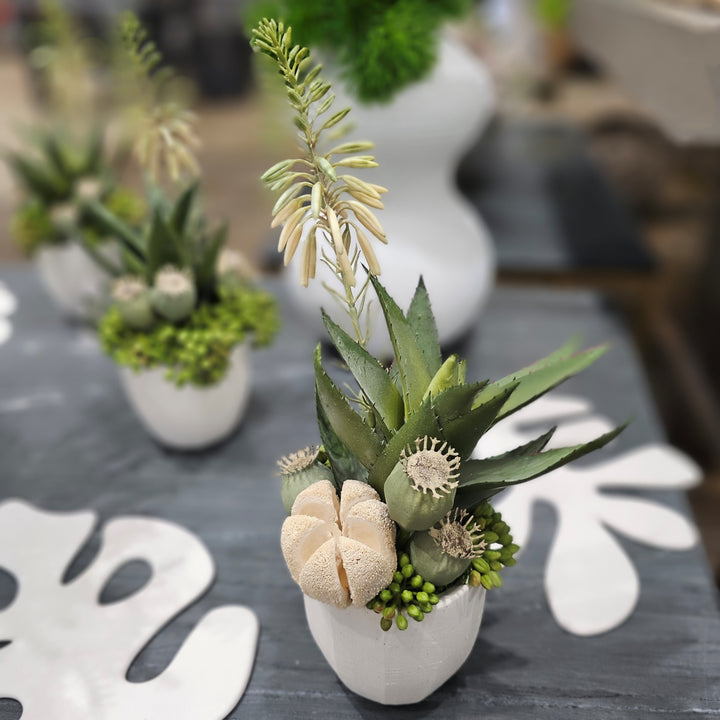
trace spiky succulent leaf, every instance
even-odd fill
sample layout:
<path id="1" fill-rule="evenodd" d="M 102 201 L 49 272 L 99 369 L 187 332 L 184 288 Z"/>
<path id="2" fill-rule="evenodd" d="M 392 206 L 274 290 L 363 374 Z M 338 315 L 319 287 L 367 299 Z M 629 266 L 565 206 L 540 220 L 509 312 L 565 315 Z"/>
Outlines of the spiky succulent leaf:
<path id="1" fill-rule="evenodd" d="M 172 210 L 170 220 L 170 224 L 177 235 L 181 237 L 185 235 L 185 232 L 192 213 L 192 209 L 196 198 L 199 186 L 199 182 L 196 181 L 187 186 L 177 199 Z"/>
<path id="2" fill-rule="evenodd" d="M 369 275 L 377 294 L 379 302 L 383 311 L 395 355 L 395 359 L 401 384 L 406 418 L 416 409 L 420 407 L 426 390 L 431 380 L 431 375 L 413 330 L 402 311 L 374 275 Z"/>
<path id="3" fill-rule="evenodd" d="M 412 414 L 387 444 L 375 463 L 370 469 L 368 481 L 382 496 L 385 481 L 397 462 L 402 450 L 409 445 L 414 444 L 415 440 L 427 436 L 442 440 L 443 436 L 434 410 L 429 399 Z"/>
<path id="4" fill-rule="evenodd" d="M 469 412 L 443 422 L 441 417 L 441 428 L 445 438 L 460 456 L 464 460 L 470 456 L 481 436 L 490 429 L 494 423 L 498 414 L 516 389 L 517 384 L 510 384 L 499 390 L 495 396 L 476 406 Z"/>
<path id="5" fill-rule="evenodd" d="M 216 271 L 219 254 L 227 242 L 228 230 L 228 225 L 225 221 L 215 230 L 199 248 L 199 254 L 195 263 L 195 275 L 196 281 L 200 294 L 205 297 L 211 295 L 216 285 Z"/>
<path id="6" fill-rule="evenodd" d="M 387 372 L 375 358 L 356 341 L 341 328 L 323 311 L 323 319 L 329 335 L 336 349 L 347 365 L 362 391 L 377 411 L 387 429 L 393 432 L 399 428 L 403 421 L 403 400 Z"/>
<path id="7" fill-rule="evenodd" d="M 419 347 L 430 373 L 434 375 L 443 364 L 438 332 L 429 297 L 423 278 L 421 276 L 407 313 L 407 321 L 414 333 Z"/>
<path id="8" fill-rule="evenodd" d="M 170 265 L 181 267 L 186 267 L 180 248 L 180 240 L 158 207 L 154 212 L 147 240 L 147 251 L 146 256 L 147 262 L 146 273 L 148 281 L 152 282 L 155 275 L 163 266 Z"/>
<path id="9" fill-rule="evenodd" d="M 462 384 L 449 388 L 433 398 L 433 406 L 441 424 L 460 417 L 470 412 L 473 406 L 474 401 L 480 391 L 481 391 L 487 386 L 488 382 L 485 381 L 468 384 Z"/>
<path id="10" fill-rule="evenodd" d="M 518 452 L 522 448 L 517 448 L 509 453 L 484 459 L 466 461 L 461 468 L 458 491 L 456 497 L 456 504 L 461 507 L 473 507 L 501 489 L 531 480 L 558 468 L 604 446 L 616 437 L 629 423 L 624 423 L 611 431 L 600 436 L 589 442 L 573 446 L 526 454 Z"/>
<path id="11" fill-rule="evenodd" d="M 575 354 L 565 354 L 572 346 L 567 344 L 562 348 L 530 366 L 490 384 L 478 396 L 474 404 L 480 404 L 499 390 L 509 384 L 519 382 L 518 386 L 495 421 L 499 421 L 530 403 L 588 367 L 606 352 L 608 346 L 600 346 Z"/>
<path id="12" fill-rule="evenodd" d="M 7 157 L 9 164 L 19 181 L 34 195 L 40 198 L 47 203 L 66 198 L 70 192 L 70 183 L 58 175 L 19 155 L 10 153 Z"/>
<path id="13" fill-rule="evenodd" d="M 321 347 L 318 343 L 314 357 L 317 402 L 321 405 L 328 423 L 332 426 L 337 435 L 347 447 L 365 467 L 370 468 L 375 462 L 382 449 L 382 444 L 379 437 L 350 406 L 346 398 L 335 385 L 322 368 Z"/>
<path id="14" fill-rule="evenodd" d="M 145 238 L 128 224 L 121 220 L 99 201 L 95 200 L 85 203 L 84 210 L 102 232 L 121 241 L 137 258 L 144 258 L 147 244 Z M 141 272 L 145 273 L 144 263 Z"/>
<path id="15" fill-rule="evenodd" d="M 331 466 L 337 487 L 341 488 L 346 479 L 353 479 L 361 481 L 367 481 L 368 470 L 361 464 L 343 441 L 338 437 L 329 421 L 321 404 L 316 395 L 316 407 L 318 427 L 320 436 L 324 451 L 330 461 Z"/>
<path id="16" fill-rule="evenodd" d="M 68 162 L 57 138 L 52 135 L 46 135 L 43 139 L 43 148 L 55 172 L 60 177 L 67 177 L 74 175 L 74 170 Z"/>

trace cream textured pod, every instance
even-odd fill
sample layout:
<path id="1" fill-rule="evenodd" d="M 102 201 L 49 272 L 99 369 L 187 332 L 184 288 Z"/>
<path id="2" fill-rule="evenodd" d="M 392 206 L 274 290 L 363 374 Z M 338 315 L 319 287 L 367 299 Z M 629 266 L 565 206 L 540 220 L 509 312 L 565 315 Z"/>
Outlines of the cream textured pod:
<path id="1" fill-rule="evenodd" d="M 391 582 L 396 566 L 395 537 L 396 526 L 375 490 L 365 483 L 349 480 L 344 482 L 339 503 L 334 487 L 328 480 L 315 483 L 298 494 L 292 508 L 292 514 L 284 522 L 281 534 L 281 548 L 292 577 L 309 597 L 337 607 L 363 606 Z"/>

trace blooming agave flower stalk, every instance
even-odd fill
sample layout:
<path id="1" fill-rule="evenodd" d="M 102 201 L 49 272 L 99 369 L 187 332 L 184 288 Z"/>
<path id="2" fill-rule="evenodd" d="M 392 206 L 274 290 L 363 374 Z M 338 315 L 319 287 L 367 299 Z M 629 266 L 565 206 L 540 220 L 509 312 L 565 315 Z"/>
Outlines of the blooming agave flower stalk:
<path id="1" fill-rule="evenodd" d="M 272 189 L 283 193 L 275 207 L 275 224 L 284 224 L 279 247 L 291 256 L 304 238 L 303 285 L 313 276 L 317 244 L 323 243 L 322 257 L 343 284 L 344 294 L 329 290 L 345 301 L 356 335 L 354 339 L 324 313 L 322 317 L 331 340 L 355 382 L 356 390 L 347 395 L 324 370 L 320 344 L 314 358 L 317 417 L 322 447 L 294 454 L 281 461 L 283 503 L 292 515 L 283 527 L 283 552 L 294 579 L 310 596 L 339 605 L 366 600 L 362 591 L 343 595 L 338 588 L 349 585 L 329 544 L 346 531 L 342 522 L 331 532 L 303 516 L 331 522 L 340 491 L 340 517 L 347 487 L 365 483 L 375 502 L 383 505 L 395 528 L 393 568 L 383 567 L 385 584 L 366 604 L 381 615 L 381 628 L 407 629 L 409 617 L 419 621 L 438 602 L 440 593 L 462 582 L 489 589 L 501 585 L 501 568 L 514 564 L 517 547 L 506 523 L 489 502 L 495 494 L 512 485 L 529 481 L 608 443 L 624 428 L 619 427 L 585 444 L 545 451 L 554 430 L 499 456 L 478 460 L 470 457 L 479 439 L 499 422 L 590 365 L 605 352 L 604 346 L 580 352 L 574 340 L 534 365 L 496 381 L 467 382 L 465 361 L 454 355 L 443 359 L 428 293 L 421 279 L 407 312 L 401 310 L 377 279 L 379 268 L 366 240 L 360 240 L 359 224 L 384 241 L 382 229 L 367 205 L 378 208 L 380 188 L 336 175 L 341 165 L 373 166 L 373 158 L 332 160 L 337 149 L 324 154 L 317 148 L 324 128 L 342 120 L 349 110 L 337 112 L 318 129 L 314 128 L 333 103 L 329 85 L 318 78 L 319 67 L 311 67 L 307 49 L 292 45 L 290 32 L 274 21 L 264 20 L 254 32 L 254 45 L 278 62 L 306 151 L 305 158 L 280 162 L 263 176 Z M 388 369 L 368 352 L 360 321 L 367 288 L 354 292 L 355 272 L 363 253 L 370 283 L 383 312 L 396 357 Z M 306 558 L 316 578 L 332 579 L 333 593 L 315 587 L 296 558 Z M 311 500 L 320 491 L 325 499 L 322 509 Z M 376 533 L 368 533 L 369 544 L 378 549 Z M 315 221 L 310 232 L 305 226 L 311 219 Z M 347 192 L 354 200 L 342 199 Z"/>

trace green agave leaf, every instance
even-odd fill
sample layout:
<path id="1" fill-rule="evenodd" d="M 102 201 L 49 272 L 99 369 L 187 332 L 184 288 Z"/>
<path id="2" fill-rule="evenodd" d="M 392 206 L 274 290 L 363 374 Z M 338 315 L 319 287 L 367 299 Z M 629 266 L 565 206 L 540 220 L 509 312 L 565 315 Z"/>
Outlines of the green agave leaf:
<path id="1" fill-rule="evenodd" d="M 210 296 L 214 291 L 216 283 L 216 269 L 219 254 L 227 242 L 228 228 L 227 221 L 218 227 L 210 236 L 206 244 L 202 247 L 194 269 L 198 287 L 201 293 L 205 296 Z"/>
<path id="2" fill-rule="evenodd" d="M 540 444 L 549 440 L 551 433 L 544 435 L 528 444 L 502 455 L 480 460 L 469 460 L 461 467 L 458 491 L 456 497 L 456 505 L 463 507 L 472 507 L 488 497 L 487 493 L 501 490 L 512 485 L 523 483 L 545 474 L 606 445 L 624 430 L 628 422 L 587 443 L 541 452 L 534 449 Z"/>
<path id="3" fill-rule="evenodd" d="M 314 353 L 315 377 L 317 403 L 321 406 L 327 420 L 340 440 L 344 443 L 347 448 L 365 467 L 370 468 L 376 461 L 382 449 L 382 444 L 380 439 L 366 424 L 363 420 L 351 407 L 347 399 L 334 384 L 322 367 L 321 348 L 319 343 Z"/>
<path id="4" fill-rule="evenodd" d="M 575 341 L 572 340 L 557 351 L 528 367 L 490 384 L 477 397 L 475 405 L 482 403 L 500 389 L 512 383 L 518 383 L 518 387 L 497 417 L 496 422 L 506 417 L 530 403 L 588 367 L 607 351 L 607 345 L 589 349 L 581 353 L 573 354 Z"/>
<path id="5" fill-rule="evenodd" d="M 138 256 L 144 258 L 146 251 L 146 241 L 141 234 L 136 231 L 126 223 L 119 219 L 98 201 L 93 201 L 85 204 L 84 210 L 101 229 L 108 235 L 120 240 Z M 143 273 L 145 273 L 145 266 L 143 266 Z"/>
<path id="6" fill-rule="evenodd" d="M 393 432 L 399 428 L 404 419 L 402 398 L 389 375 L 383 367 L 374 357 L 341 328 L 323 311 L 322 316 L 329 335 L 334 345 L 348 367 L 364 393 L 376 409 L 387 429 Z"/>
<path id="7" fill-rule="evenodd" d="M 103 133 L 99 130 L 93 131 L 84 164 L 79 169 L 79 174 L 98 174 L 101 168 L 104 148 Z"/>
<path id="8" fill-rule="evenodd" d="M 139 258 L 137 254 L 131 249 L 125 246 L 121 248 L 122 263 L 130 275 L 131 274 L 146 277 L 146 264 L 143 259 Z"/>
<path id="9" fill-rule="evenodd" d="M 67 164 L 65 156 L 57 139 L 51 135 L 46 135 L 43 140 L 44 149 L 56 173 L 61 177 L 73 176 L 73 168 Z"/>
<path id="10" fill-rule="evenodd" d="M 503 388 L 492 398 L 475 407 L 468 413 L 446 422 L 441 422 L 442 431 L 446 439 L 463 460 L 467 459 L 473 451 L 480 437 L 491 428 L 498 414 L 504 406 L 508 399 L 517 388 L 517 384 L 512 384 Z"/>
<path id="11" fill-rule="evenodd" d="M 51 201 L 61 199 L 69 194 L 69 185 L 60 178 L 53 174 L 48 172 L 30 161 L 16 154 L 9 154 L 8 162 L 18 179 L 35 195 L 46 201 Z"/>
<path id="12" fill-rule="evenodd" d="M 176 201 L 171 213 L 170 224 L 175 233 L 181 238 L 184 236 L 186 227 L 189 219 L 199 186 L 199 182 L 197 181 L 190 184 L 180 195 Z"/>
<path id="13" fill-rule="evenodd" d="M 432 403 L 441 425 L 457 418 L 470 412 L 474 401 L 479 392 L 483 390 L 487 385 L 489 381 L 483 381 L 470 384 L 457 385 L 442 392 L 433 398 Z"/>
<path id="14" fill-rule="evenodd" d="M 331 463 L 331 468 L 338 488 L 341 488 L 345 480 L 352 479 L 367 481 L 368 471 L 357 459 L 345 444 L 334 431 L 316 394 L 316 407 L 318 427 L 323 448 Z"/>
<path id="15" fill-rule="evenodd" d="M 407 313 L 407 321 L 414 333 L 418 345 L 430 374 L 434 375 L 442 365 L 442 357 L 437 328 L 428 293 L 423 278 L 421 277 Z"/>
<path id="16" fill-rule="evenodd" d="M 169 264 L 180 267 L 184 266 L 182 254 L 179 249 L 179 240 L 171 227 L 160 211 L 156 208 L 154 212 L 148 236 L 147 249 L 147 279 L 151 283 L 155 275 L 162 267 Z"/>
<path id="17" fill-rule="evenodd" d="M 415 440 L 426 436 L 444 439 L 436 416 L 429 399 L 415 411 L 387 444 L 375 463 L 370 469 L 368 481 L 384 498 L 384 482 L 398 461 L 402 450 L 408 445 L 414 444 Z"/>
<path id="18" fill-rule="evenodd" d="M 370 278 L 374 287 L 383 311 L 395 354 L 395 362 L 397 366 L 401 383 L 406 418 L 416 409 L 420 407 L 426 390 L 431 380 L 431 376 L 413 331 L 400 309 L 374 275 L 370 274 Z"/>

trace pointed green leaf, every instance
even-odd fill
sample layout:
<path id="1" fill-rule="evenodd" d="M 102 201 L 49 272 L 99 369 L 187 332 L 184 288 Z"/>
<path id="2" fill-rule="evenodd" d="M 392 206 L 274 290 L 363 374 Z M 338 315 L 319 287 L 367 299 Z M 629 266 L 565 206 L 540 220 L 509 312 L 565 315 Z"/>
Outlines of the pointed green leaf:
<path id="1" fill-rule="evenodd" d="M 351 453 L 366 467 L 371 467 L 375 462 L 382 449 L 382 444 L 380 439 L 351 407 L 346 398 L 338 389 L 323 369 L 321 362 L 321 347 L 319 344 L 315 351 L 314 358 L 317 401 L 321 406 L 329 423 L 338 437 L 346 446 Z"/>
<path id="2" fill-rule="evenodd" d="M 589 349 L 581 353 L 566 355 L 563 351 L 571 348 L 570 343 L 566 346 L 528 367 L 490 384 L 478 397 L 475 402 L 475 406 L 493 395 L 501 388 L 509 384 L 519 382 L 518 386 L 498 416 L 497 422 L 520 409 L 563 382 L 588 367 L 607 351 L 607 345 Z"/>
<path id="3" fill-rule="evenodd" d="M 464 384 L 449 388 L 433 398 L 432 403 L 439 421 L 441 425 L 457 418 L 470 412 L 474 401 L 479 392 L 483 390 L 487 385 L 487 381 L 468 384 Z"/>
<path id="4" fill-rule="evenodd" d="M 178 239 L 169 224 L 157 208 L 154 212 L 147 243 L 147 280 L 152 283 L 156 273 L 165 265 L 183 266 L 182 258 L 178 248 Z"/>
<path id="5" fill-rule="evenodd" d="M 91 201 L 84 205 L 84 211 L 102 231 L 106 235 L 118 239 L 139 256 L 144 258 L 146 249 L 146 242 L 143 237 L 126 223 L 119 219 L 98 201 Z"/>
<path id="6" fill-rule="evenodd" d="M 337 487 L 341 488 L 345 480 L 352 479 L 367 481 L 368 470 L 362 465 L 334 431 L 316 395 L 316 407 L 318 427 L 323 448 L 330 461 Z"/>
<path id="7" fill-rule="evenodd" d="M 370 274 L 370 278 L 377 294 L 379 302 L 383 311 L 395 354 L 395 361 L 397 365 L 402 387 L 402 391 L 406 418 L 421 405 L 426 390 L 431 380 L 431 376 L 412 329 L 400 309 L 374 275 Z"/>
<path id="8" fill-rule="evenodd" d="M 197 284 L 201 294 L 206 297 L 210 296 L 214 290 L 216 282 L 216 270 L 219 255 L 222 249 L 226 245 L 228 232 L 228 223 L 224 222 L 210 236 L 207 242 L 202 248 L 194 270 Z"/>
<path id="9" fill-rule="evenodd" d="M 422 277 L 421 277 L 407 313 L 407 320 L 413 331 L 431 376 L 435 374 L 442 364 L 442 357 L 437 328 L 428 293 Z"/>
<path id="10" fill-rule="evenodd" d="M 46 135 L 43 140 L 45 152 L 57 174 L 61 177 L 66 177 L 73 174 L 73 170 L 68 164 L 57 139 L 51 135 Z"/>
<path id="11" fill-rule="evenodd" d="M 441 423 L 441 427 L 445 438 L 464 460 L 470 456 L 482 435 L 490 429 L 499 413 L 509 398 L 516 389 L 517 385 L 509 385 L 499 390 L 495 397 L 494 397 L 473 408 L 470 412 L 454 419 Z"/>
<path id="12" fill-rule="evenodd" d="M 51 173 L 22 157 L 14 154 L 8 154 L 8 162 L 19 181 L 25 186 L 30 193 L 37 196 L 47 202 L 51 202 L 62 199 L 69 194 L 69 185 L 59 177 Z"/>
<path id="13" fill-rule="evenodd" d="M 101 168 L 104 148 L 104 144 L 103 133 L 99 130 L 94 130 L 88 147 L 88 151 L 83 164 L 79 169 L 79 175 L 94 175 L 99 173 Z"/>
<path id="14" fill-rule="evenodd" d="M 170 220 L 170 224 L 175 233 L 180 237 L 184 236 L 187 224 L 190 218 L 191 212 L 200 183 L 196 181 L 187 186 L 177 199 L 172 210 Z"/>
<path id="15" fill-rule="evenodd" d="M 520 448 L 502 455 L 480 460 L 470 460 L 464 463 L 460 472 L 459 486 L 456 498 L 456 505 L 463 507 L 472 507 L 487 497 L 487 493 L 497 491 L 513 485 L 523 483 L 543 475 L 604 446 L 624 430 L 628 423 L 624 424 L 587 443 L 574 446 L 527 454 L 518 452 Z"/>
<path id="16" fill-rule="evenodd" d="M 443 436 L 432 406 L 428 400 L 410 416 L 406 422 L 390 440 L 375 463 L 370 469 L 368 481 L 384 498 L 384 482 L 400 458 L 400 454 L 406 446 L 414 444 L 415 440 L 426 436 L 433 437 L 443 440 Z"/>
<path id="17" fill-rule="evenodd" d="M 388 373 L 377 360 L 343 330 L 323 311 L 322 316 L 330 338 L 363 392 L 379 413 L 386 427 L 392 432 L 398 429 L 403 421 L 403 402 L 401 397 Z"/>

